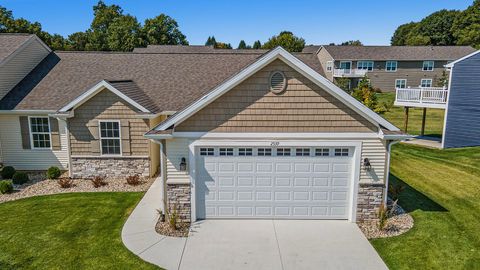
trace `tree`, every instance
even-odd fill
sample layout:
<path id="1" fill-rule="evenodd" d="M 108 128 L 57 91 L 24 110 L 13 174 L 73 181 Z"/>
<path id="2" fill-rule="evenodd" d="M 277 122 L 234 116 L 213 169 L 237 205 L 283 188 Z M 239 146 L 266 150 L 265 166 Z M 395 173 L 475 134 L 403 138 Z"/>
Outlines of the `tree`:
<path id="1" fill-rule="evenodd" d="M 369 80 L 367 76 L 364 76 L 359 82 L 357 87 L 353 90 L 352 95 L 355 98 L 361 102 L 369 108 L 373 110 L 377 107 L 377 97 L 375 91 L 371 85 Z"/>
<path id="2" fill-rule="evenodd" d="M 402 46 L 406 45 L 406 40 L 408 35 L 412 30 L 412 29 L 416 27 L 417 23 L 413 22 L 411 22 L 399 26 L 395 31 L 391 39 L 391 45 L 394 46 Z"/>
<path id="3" fill-rule="evenodd" d="M 349 93 L 351 92 L 350 86 L 351 84 L 351 80 L 349 78 L 341 77 L 339 78 L 335 78 L 334 83 L 340 88 L 346 92 Z"/>
<path id="4" fill-rule="evenodd" d="M 108 50 L 115 51 L 130 51 L 139 46 L 142 45 L 143 41 L 140 35 L 141 29 L 140 25 L 135 17 L 127 15 L 114 18 L 107 29 L 107 41 L 106 39 Z"/>
<path id="5" fill-rule="evenodd" d="M 214 47 L 217 49 L 232 49 L 232 47 L 230 43 L 216 42 Z"/>
<path id="6" fill-rule="evenodd" d="M 179 30 L 178 23 L 172 18 L 165 14 L 161 14 L 153 19 L 146 19 L 143 28 L 144 37 L 147 44 L 155 44 L 180 45 L 188 45 L 188 41 L 186 40 L 186 36 Z"/>
<path id="7" fill-rule="evenodd" d="M 86 50 L 86 46 L 89 41 L 88 39 L 89 37 L 87 33 L 85 32 L 76 32 L 68 36 L 67 44 L 65 49 L 69 50 L 78 51 L 82 51 Z"/>
<path id="8" fill-rule="evenodd" d="M 241 40 L 237 48 L 238 49 L 247 49 L 247 46 L 244 40 Z"/>
<path id="9" fill-rule="evenodd" d="M 85 47 L 88 50 L 101 50 L 105 51 L 110 50 L 109 45 L 107 41 L 107 33 L 108 29 L 115 19 L 123 16 L 123 11 L 120 6 L 112 4 L 113 5 L 108 6 L 101 0 L 93 8 L 94 14 L 94 18 L 92 22 L 89 30 L 87 30 L 87 35 L 89 35 L 88 42 Z M 118 28 L 118 21 L 116 26 Z"/>
<path id="10" fill-rule="evenodd" d="M 453 35 L 457 41 L 457 45 L 470 45 L 480 49 L 480 0 L 475 0 L 472 5 L 456 17 L 453 23 L 452 28 Z"/>
<path id="11" fill-rule="evenodd" d="M 252 48 L 255 49 L 261 49 L 262 45 L 260 41 L 258 40 L 254 42 Z"/>
<path id="12" fill-rule="evenodd" d="M 343 42 L 339 45 L 344 46 L 363 46 L 363 43 L 359 40 L 348 40 L 350 41 Z"/>
<path id="13" fill-rule="evenodd" d="M 216 42 L 217 44 L 215 37 L 213 36 L 209 37 L 211 36 L 209 36 L 205 44 L 205 46 L 216 46 Z"/>
<path id="14" fill-rule="evenodd" d="M 272 49 L 278 46 L 282 47 L 286 50 L 292 52 L 301 52 L 305 46 L 305 40 L 302 38 L 296 36 L 291 32 L 287 31 L 283 31 L 277 36 L 272 36 L 267 42 L 263 44 L 262 48 L 267 49 Z"/>

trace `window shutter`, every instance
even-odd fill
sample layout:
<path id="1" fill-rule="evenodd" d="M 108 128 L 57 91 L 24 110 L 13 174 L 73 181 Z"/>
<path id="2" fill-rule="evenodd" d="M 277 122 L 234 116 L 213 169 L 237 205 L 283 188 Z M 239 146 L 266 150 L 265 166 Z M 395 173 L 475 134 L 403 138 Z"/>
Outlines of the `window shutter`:
<path id="1" fill-rule="evenodd" d="M 27 116 L 20 116 L 19 118 L 20 122 L 21 136 L 22 141 L 22 145 L 23 149 L 31 149 L 31 145 L 29 127 L 29 121 Z"/>
<path id="2" fill-rule="evenodd" d="M 99 124 L 98 120 L 92 120 L 87 123 L 87 127 L 91 135 L 91 142 L 90 140 L 91 151 L 92 155 L 100 155 L 100 150 L 99 131 Z"/>
<path id="3" fill-rule="evenodd" d="M 131 155 L 130 140 L 130 124 L 128 120 L 122 120 L 120 121 L 121 127 L 121 135 L 122 151 L 122 155 L 129 156 Z"/>
<path id="4" fill-rule="evenodd" d="M 61 150 L 61 144 L 59 128 L 59 124 L 58 119 L 51 117 L 49 119 L 50 124 L 51 140 L 52 150 Z"/>

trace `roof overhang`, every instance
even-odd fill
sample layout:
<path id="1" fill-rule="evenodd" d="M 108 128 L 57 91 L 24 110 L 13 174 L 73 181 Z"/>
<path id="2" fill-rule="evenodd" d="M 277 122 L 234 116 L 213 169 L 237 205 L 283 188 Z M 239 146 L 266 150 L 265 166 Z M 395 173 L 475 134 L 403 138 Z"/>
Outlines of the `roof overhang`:
<path id="1" fill-rule="evenodd" d="M 473 56 L 479 53 L 480 53 L 480 50 L 478 50 L 470 54 L 456 60 L 452 62 L 445 65 L 443 65 L 447 68 L 453 68 L 453 66 L 457 63 Z"/>
<path id="2" fill-rule="evenodd" d="M 102 80 L 94 86 L 75 99 L 59 110 L 59 112 L 66 112 L 72 109 L 77 108 L 97 94 L 102 90 L 107 89 L 121 98 L 139 110 L 144 113 L 151 113 L 149 110 L 142 106 L 138 103 L 124 94 L 109 83 L 105 80 Z"/>
<path id="3" fill-rule="evenodd" d="M 154 130 L 160 131 L 165 130 L 184 121 L 191 116 L 212 102 L 216 99 L 236 86 L 258 71 L 277 59 L 280 59 L 307 78 L 365 118 L 379 127 L 382 126 L 392 131 L 400 130 L 395 126 L 374 112 L 314 70 L 281 47 L 277 47 L 264 55 L 254 63 L 244 69 L 240 72 L 212 90 L 212 91 L 158 125 Z"/>

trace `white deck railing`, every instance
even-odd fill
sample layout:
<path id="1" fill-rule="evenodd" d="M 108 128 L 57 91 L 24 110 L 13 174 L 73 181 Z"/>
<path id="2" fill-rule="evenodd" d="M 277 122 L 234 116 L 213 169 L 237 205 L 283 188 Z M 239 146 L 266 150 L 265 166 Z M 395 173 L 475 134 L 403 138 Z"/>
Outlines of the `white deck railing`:
<path id="1" fill-rule="evenodd" d="M 448 90 L 444 87 L 418 87 L 414 88 L 396 88 L 396 95 L 395 104 L 403 106 L 424 107 L 444 107 L 447 102 Z"/>
<path id="2" fill-rule="evenodd" d="M 367 71 L 368 70 L 354 69 L 334 69 L 333 72 L 333 76 L 336 77 L 362 77 L 366 75 Z"/>

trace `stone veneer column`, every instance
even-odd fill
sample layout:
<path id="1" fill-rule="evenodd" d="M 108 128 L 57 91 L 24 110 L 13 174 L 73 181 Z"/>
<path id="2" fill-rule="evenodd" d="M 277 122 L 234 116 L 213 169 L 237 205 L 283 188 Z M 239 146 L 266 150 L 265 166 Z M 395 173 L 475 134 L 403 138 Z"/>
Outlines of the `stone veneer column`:
<path id="1" fill-rule="evenodd" d="M 184 222 L 191 222 L 191 189 L 190 184 L 179 184 L 167 183 L 167 198 L 168 210 L 172 213 L 175 207 L 180 220 Z"/>
<path id="2" fill-rule="evenodd" d="M 358 223 L 367 222 L 373 222 L 378 220 L 378 211 L 380 206 L 383 202 L 383 196 L 385 184 L 381 183 L 360 183 L 359 185 L 357 201 L 357 210 L 356 217 Z"/>
<path id="3" fill-rule="evenodd" d="M 150 162 L 149 158 L 116 157 L 114 158 L 90 157 L 72 157 L 71 161 L 72 171 L 72 178 L 91 178 L 97 176 L 101 176 L 109 178 L 125 178 L 131 175 L 139 175 L 142 177 L 149 177 L 149 172 Z"/>

